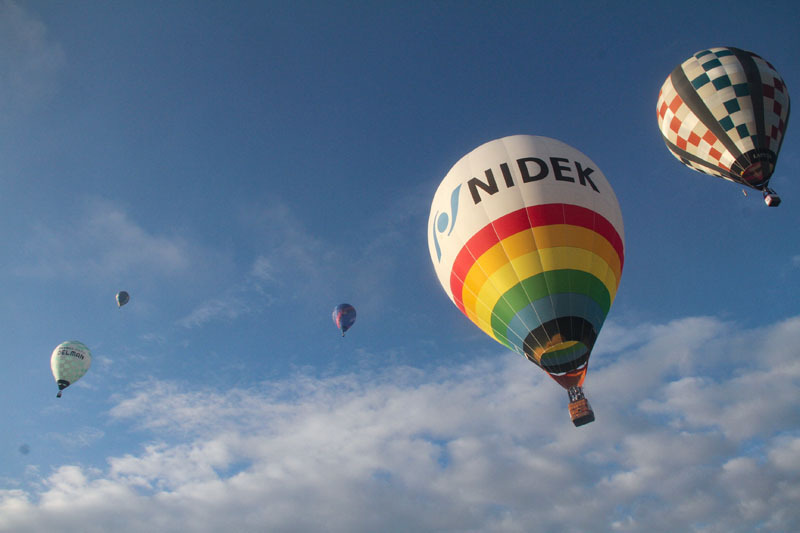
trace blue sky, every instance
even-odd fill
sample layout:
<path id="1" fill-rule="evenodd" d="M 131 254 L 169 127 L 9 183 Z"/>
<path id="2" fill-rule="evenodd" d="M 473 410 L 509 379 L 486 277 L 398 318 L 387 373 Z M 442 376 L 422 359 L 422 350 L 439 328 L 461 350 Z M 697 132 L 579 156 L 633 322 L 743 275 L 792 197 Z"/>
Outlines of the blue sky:
<path id="1" fill-rule="evenodd" d="M 800 10 L 792 2 L 724 3 L 669 2 L 630 7 L 615 2 L 240 2 L 231 7 L 208 2 L 0 2 L 0 6 L 0 268 L 4 382 L 0 464 L 0 531 L 217 531 L 224 527 L 239 531 L 795 531 L 800 528 L 800 312 L 800 210 L 800 142 L 791 119 L 772 185 L 784 199 L 780 208 L 768 210 L 757 193 L 745 198 L 736 185 L 690 171 L 667 152 L 655 122 L 658 90 L 670 71 L 693 52 L 716 45 L 754 50 L 775 65 L 793 95 L 797 90 Z M 626 260 L 619 292 L 594 351 L 585 387 L 598 421 L 576 430 L 568 420 L 566 394 L 537 368 L 496 344 L 459 313 L 441 290 L 428 257 L 426 227 L 431 200 L 440 180 L 460 157 L 486 141 L 513 134 L 543 135 L 567 142 L 595 161 L 616 191 L 625 222 Z M 95 356 L 90 372 L 58 400 L 48 361 L 54 346 L 72 338 L 87 343 Z M 358 322 L 342 340 L 329 314 L 342 301 L 358 307 Z M 132 303 L 117 310 L 113 294 L 129 290 Z"/>

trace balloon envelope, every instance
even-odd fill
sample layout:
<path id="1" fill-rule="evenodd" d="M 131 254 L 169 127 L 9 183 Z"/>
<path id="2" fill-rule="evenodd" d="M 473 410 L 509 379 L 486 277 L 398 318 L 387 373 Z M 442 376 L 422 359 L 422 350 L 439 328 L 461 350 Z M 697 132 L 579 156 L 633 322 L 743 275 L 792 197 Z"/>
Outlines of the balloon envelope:
<path id="1" fill-rule="evenodd" d="M 346 331 L 354 324 L 356 317 L 356 310 L 352 305 L 344 303 L 336 306 L 333 311 L 332 316 L 334 322 L 341 331 L 343 336 Z"/>
<path id="2" fill-rule="evenodd" d="M 116 301 L 118 305 L 118 307 L 120 307 L 128 303 L 130 299 L 129 293 L 125 291 L 121 291 L 116 294 Z"/>
<path id="3" fill-rule="evenodd" d="M 82 377 L 88 370 L 91 364 L 91 353 L 88 347 L 82 343 L 77 341 L 70 341 L 59 344 L 53 351 L 51 357 L 51 370 L 59 388 L 59 398 L 62 390 Z"/>
<path id="4" fill-rule="evenodd" d="M 581 152 L 557 140 L 544 137 L 518 135 L 495 140 L 478 147 L 458 161 L 441 182 L 433 200 L 428 225 L 428 239 L 430 255 L 440 283 L 454 304 L 489 336 L 538 365 L 566 389 L 582 385 L 589 356 L 617 291 L 624 260 L 624 239 L 622 217 L 615 194 L 599 168 Z"/>
<path id="5" fill-rule="evenodd" d="M 789 94 L 784 82 L 772 65 L 754 53 L 731 47 L 720 47 L 699 51 L 675 68 L 662 86 L 657 103 L 658 124 L 665 142 L 672 154 L 688 167 L 700 172 L 720 177 L 759 190 L 764 190 L 773 173 L 788 122 L 790 107 Z"/>

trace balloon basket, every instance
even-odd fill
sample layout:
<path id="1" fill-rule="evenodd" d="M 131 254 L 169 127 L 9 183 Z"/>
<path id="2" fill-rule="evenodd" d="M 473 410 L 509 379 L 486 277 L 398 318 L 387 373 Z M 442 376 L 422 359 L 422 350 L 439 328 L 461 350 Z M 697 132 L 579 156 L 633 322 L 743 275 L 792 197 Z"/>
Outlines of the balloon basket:
<path id="1" fill-rule="evenodd" d="M 573 424 L 577 427 L 593 422 L 595 419 L 594 413 L 589 404 L 587 398 L 582 398 L 584 399 L 569 403 L 569 411 Z"/>
<path id="2" fill-rule="evenodd" d="M 764 200 L 767 206 L 772 207 L 777 207 L 781 202 L 780 197 L 776 194 L 772 193 L 764 194 Z"/>
<path id="3" fill-rule="evenodd" d="M 569 403 L 569 411 L 573 424 L 577 427 L 593 422 L 595 419 L 594 413 L 588 401 L 584 395 L 581 387 L 570 387 L 568 393 L 571 401 Z"/>

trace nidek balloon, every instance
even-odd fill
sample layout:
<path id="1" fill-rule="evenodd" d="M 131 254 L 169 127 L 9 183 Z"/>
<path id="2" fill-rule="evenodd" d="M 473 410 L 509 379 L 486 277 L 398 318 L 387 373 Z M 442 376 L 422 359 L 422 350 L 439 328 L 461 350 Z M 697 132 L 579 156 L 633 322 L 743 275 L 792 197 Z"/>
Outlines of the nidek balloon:
<path id="1" fill-rule="evenodd" d="M 545 371 L 569 393 L 571 418 L 576 426 L 593 421 L 595 417 L 582 391 L 590 354 L 618 289 L 624 261 L 624 234 L 622 217 L 616 196 L 602 172 L 585 154 L 556 139 L 518 134 L 488 142 L 461 158 L 446 175 L 434 195 L 428 223 L 429 252 L 437 275 L 447 295 L 466 316 L 493 339 L 525 357 Z"/>
<path id="2" fill-rule="evenodd" d="M 763 192 L 767 206 L 777 206 L 781 200 L 769 187 L 769 181 L 774 171 L 789 119 L 790 103 L 788 90 L 782 78 L 770 63 L 754 53 L 731 47 L 718 47 L 699 51 L 675 68 L 664 83 L 659 94 L 657 105 L 658 124 L 665 142 L 672 154 L 688 167 L 703 173 L 720 177 Z"/>
<path id="3" fill-rule="evenodd" d="M 91 353 L 88 347 L 82 343 L 77 341 L 69 341 L 59 344 L 53 351 L 51 357 L 51 369 L 59 389 L 57 396 L 60 398 L 64 389 L 85 375 L 91 364 Z"/>

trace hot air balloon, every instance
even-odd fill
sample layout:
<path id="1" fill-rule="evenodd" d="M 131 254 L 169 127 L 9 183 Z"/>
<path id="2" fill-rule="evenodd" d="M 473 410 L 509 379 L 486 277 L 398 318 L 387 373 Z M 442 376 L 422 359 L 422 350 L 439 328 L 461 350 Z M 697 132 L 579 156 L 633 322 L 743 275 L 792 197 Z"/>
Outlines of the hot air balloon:
<path id="1" fill-rule="evenodd" d="M 333 320 L 336 325 L 342 332 L 342 337 L 344 337 L 346 331 L 354 324 L 356 317 L 356 310 L 352 305 L 344 303 L 336 306 L 333 311 L 332 316 Z"/>
<path id="2" fill-rule="evenodd" d="M 433 198 L 428 225 L 428 242 L 431 259 L 442 287 L 456 306 L 490 337 L 536 364 L 569 392 L 571 418 L 576 426 L 594 421 L 594 414 L 582 391 L 589 357 L 618 288 L 624 260 L 624 239 L 622 217 L 616 196 L 602 172 L 586 155 L 562 142 L 545 137 L 518 135 L 487 142 L 460 159 L 445 176 Z"/>
<path id="3" fill-rule="evenodd" d="M 91 364 L 91 353 L 88 347 L 82 343 L 77 341 L 69 341 L 59 344 L 53 351 L 51 357 L 51 367 L 53 375 L 57 383 L 59 390 L 57 397 L 61 398 L 63 389 L 64 389 L 82 377 L 88 370 Z"/>
<path id="4" fill-rule="evenodd" d="M 781 199 L 767 186 L 774 170 L 789 119 L 790 103 L 788 91 L 781 77 L 771 64 L 754 53 L 731 47 L 720 47 L 699 51 L 674 69 L 661 88 L 657 105 L 658 124 L 667 147 L 685 165 L 697 171 L 726 179 L 763 192 L 767 206 L 777 206 Z"/>
<path id="5" fill-rule="evenodd" d="M 121 291 L 116 294 L 116 300 L 118 307 L 121 307 L 129 302 L 130 298 L 129 293 L 125 291 Z"/>

